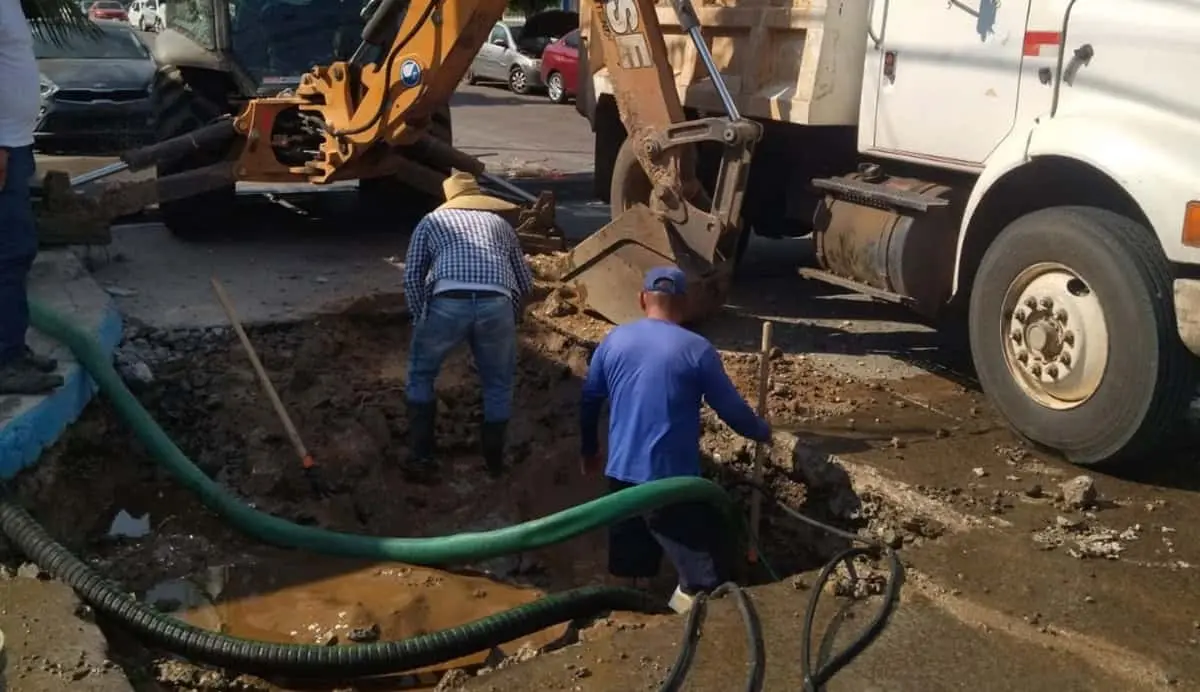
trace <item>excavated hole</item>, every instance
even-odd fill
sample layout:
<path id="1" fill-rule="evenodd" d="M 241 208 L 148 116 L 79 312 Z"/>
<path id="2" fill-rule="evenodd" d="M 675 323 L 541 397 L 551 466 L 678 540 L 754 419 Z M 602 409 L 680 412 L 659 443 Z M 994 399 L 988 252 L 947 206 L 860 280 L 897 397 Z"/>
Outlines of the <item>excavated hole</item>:
<path id="1" fill-rule="evenodd" d="M 366 314 L 252 329 L 250 337 L 318 466 L 327 497 L 317 497 L 236 340 L 225 328 L 177 333 L 132 328 L 117 360 L 141 401 L 183 450 L 212 477 L 261 510 L 298 522 L 335 530 L 383 536 L 433 536 L 513 525 L 586 501 L 602 492 L 602 479 L 581 477 L 578 468 L 577 409 L 580 379 L 586 371 L 591 346 L 536 317 L 523 324 L 508 475 L 495 481 L 486 476 L 476 452 L 481 411 L 476 375 L 465 351 L 450 358 L 438 383 L 442 483 L 422 486 L 406 480 L 402 472 L 407 426 L 403 396 L 410 328 L 405 317 Z M 194 497 L 160 470 L 106 403 L 100 400 L 17 485 L 21 497 L 53 534 L 106 574 L 161 608 L 203 626 L 240 636 L 283 642 L 339 644 L 404 637 L 451 626 L 535 599 L 544 592 L 601 582 L 605 571 L 605 532 L 596 531 L 559 546 L 471 565 L 456 573 L 392 564 L 370 564 L 277 550 L 250 540 L 203 508 Z M 765 479 L 774 496 L 811 516 L 852 529 L 861 507 L 844 472 L 817 455 L 786 442 L 773 448 Z M 761 549 L 781 576 L 815 568 L 845 544 L 797 524 L 766 504 Z M 169 689 L 277 689 L 260 680 L 230 675 L 148 658 L 125 646 L 133 665 Z M 725 482 L 751 476 L 751 447 L 707 412 L 703 442 L 709 476 Z M 572 638 L 566 625 L 494 651 L 437 668 L 472 667 Z M 755 355 L 728 354 L 727 367 L 745 396 L 754 390 Z M 774 366 L 783 381 L 804 374 L 785 359 Z M 675 584 L 668 565 L 656 588 L 667 595 Z M 112 520 L 123 510 L 126 535 L 111 536 Z M 647 618 L 619 615 L 617 619 L 643 623 Z"/>

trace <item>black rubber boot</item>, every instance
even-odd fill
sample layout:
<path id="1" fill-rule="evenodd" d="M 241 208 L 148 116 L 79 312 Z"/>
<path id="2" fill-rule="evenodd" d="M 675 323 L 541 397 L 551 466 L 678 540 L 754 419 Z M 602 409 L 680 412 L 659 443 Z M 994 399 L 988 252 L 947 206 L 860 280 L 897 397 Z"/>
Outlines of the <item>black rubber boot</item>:
<path id="1" fill-rule="evenodd" d="M 506 440 L 507 421 L 497 421 L 495 422 L 484 422 L 481 431 L 481 448 L 487 471 L 493 477 L 499 476 L 505 470 L 504 459 Z"/>
<path id="2" fill-rule="evenodd" d="M 435 442 L 436 402 L 424 403 L 408 402 L 409 434 L 409 452 L 407 470 L 413 481 L 430 482 L 436 480 L 437 466 L 434 456 Z"/>
<path id="3" fill-rule="evenodd" d="M 37 395 L 48 394 L 65 383 L 61 376 L 45 372 L 39 365 L 24 358 L 18 358 L 17 360 L 0 366 L 0 394 L 9 395 Z"/>

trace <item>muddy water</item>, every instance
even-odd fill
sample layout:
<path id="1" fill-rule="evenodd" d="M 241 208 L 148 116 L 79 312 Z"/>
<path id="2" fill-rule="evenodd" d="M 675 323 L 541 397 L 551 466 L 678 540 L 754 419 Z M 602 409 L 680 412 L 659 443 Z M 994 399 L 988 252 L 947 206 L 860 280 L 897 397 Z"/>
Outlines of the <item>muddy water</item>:
<path id="1" fill-rule="evenodd" d="M 366 563 L 329 559 L 296 558 L 211 567 L 187 578 L 163 582 L 146 592 L 144 599 L 194 625 L 240 638 L 288 644 L 352 645 L 374 641 L 390 641 L 414 637 L 463 624 L 534 601 L 544 595 L 540 590 L 505 584 L 484 577 L 394 563 Z M 567 625 L 563 624 L 499 646 L 501 655 L 512 655 L 525 645 L 540 648 L 566 635 Z M 435 666 L 439 670 L 483 664 L 490 652 L 486 651 Z"/>

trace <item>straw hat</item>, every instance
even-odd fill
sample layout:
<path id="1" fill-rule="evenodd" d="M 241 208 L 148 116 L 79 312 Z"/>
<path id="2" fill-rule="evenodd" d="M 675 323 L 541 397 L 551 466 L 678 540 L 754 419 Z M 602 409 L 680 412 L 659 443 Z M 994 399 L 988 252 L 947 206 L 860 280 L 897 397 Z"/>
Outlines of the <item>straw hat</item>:
<path id="1" fill-rule="evenodd" d="M 438 209 L 453 209 L 504 212 L 518 210 L 518 206 L 507 201 L 483 193 L 476 178 L 469 173 L 455 170 L 443 183 L 443 189 L 446 200 Z"/>

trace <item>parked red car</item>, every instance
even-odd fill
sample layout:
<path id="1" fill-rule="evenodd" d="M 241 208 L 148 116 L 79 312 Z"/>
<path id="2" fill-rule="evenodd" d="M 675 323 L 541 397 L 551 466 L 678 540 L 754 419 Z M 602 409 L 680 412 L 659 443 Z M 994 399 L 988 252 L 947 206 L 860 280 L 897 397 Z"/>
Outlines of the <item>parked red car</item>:
<path id="1" fill-rule="evenodd" d="M 92 3 L 88 9 L 88 17 L 93 20 L 107 20 L 128 21 L 128 15 L 124 6 L 116 0 L 99 0 L 96 2 Z"/>
<path id="2" fill-rule="evenodd" d="M 569 97 L 576 95 L 578 71 L 578 57 L 580 46 L 580 31 L 576 29 L 568 33 L 547 47 L 542 55 L 541 66 L 542 83 L 546 85 L 547 95 L 553 103 L 565 103 Z"/>

